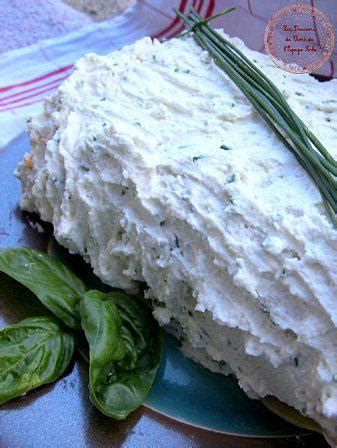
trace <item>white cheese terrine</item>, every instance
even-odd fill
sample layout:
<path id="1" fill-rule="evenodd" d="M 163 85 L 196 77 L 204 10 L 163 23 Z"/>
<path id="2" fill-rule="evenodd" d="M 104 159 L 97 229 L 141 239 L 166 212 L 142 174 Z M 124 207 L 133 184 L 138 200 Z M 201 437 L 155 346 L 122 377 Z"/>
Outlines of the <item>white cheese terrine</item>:
<path id="1" fill-rule="evenodd" d="M 147 282 L 147 296 L 153 301 L 155 316 L 162 325 L 186 340 L 185 349 L 193 357 L 210 366 L 228 364 L 246 392 L 255 397 L 273 395 L 316 420 L 332 440 L 337 437 L 337 235 L 327 216 L 317 189 L 292 155 L 267 127 L 233 83 L 217 69 L 210 57 L 190 38 L 162 43 L 146 38 L 106 56 L 88 55 L 79 61 L 75 72 L 44 105 L 44 112 L 32 118 L 28 126 L 32 151 L 17 170 L 23 189 L 21 208 L 39 213 L 42 219 L 53 224 L 56 239 L 73 253 L 81 254 L 105 283 L 131 291 L 137 290 L 138 282 Z M 335 157 L 337 134 L 337 81 L 321 83 L 309 76 L 288 74 L 273 65 L 266 56 L 250 51 L 237 39 L 232 39 L 278 85 L 293 108 Z"/>

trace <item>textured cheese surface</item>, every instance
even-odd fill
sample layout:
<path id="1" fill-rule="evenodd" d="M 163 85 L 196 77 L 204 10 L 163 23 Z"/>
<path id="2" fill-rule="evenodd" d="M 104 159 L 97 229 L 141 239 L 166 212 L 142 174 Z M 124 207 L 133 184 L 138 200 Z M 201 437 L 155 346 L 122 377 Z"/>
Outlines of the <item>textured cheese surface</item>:
<path id="1" fill-rule="evenodd" d="M 146 38 L 107 56 L 88 55 L 79 61 L 75 72 L 45 104 L 43 113 L 29 121 L 31 155 L 17 170 L 23 186 L 21 207 L 39 213 L 44 220 L 52 222 L 56 239 L 72 252 L 83 255 L 101 279 L 112 286 L 134 291 L 139 281 L 148 283 L 147 296 L 152 299 L 156 318 L 168 329 L 186 340 L 186 348 L 193 357 L 220 366 L 226 361 L 246 391 L 257 396 L 273 395 L 317 420 L 332 438 L 337 435 L 337 233 L 330 224 L 317 189 L 292 155 L 267 127 L 233 83 L 217 69 L 210 57 L 190 39 L 169 41 L 163 44 Z M 306 75 L 291 75 L 275 67 L 266 56 L 248 50 L 238 39 L 232 40 L 277 84 L 293 108 L 335 157 L 337 134 L 337 81 L 321 83 Z"/>

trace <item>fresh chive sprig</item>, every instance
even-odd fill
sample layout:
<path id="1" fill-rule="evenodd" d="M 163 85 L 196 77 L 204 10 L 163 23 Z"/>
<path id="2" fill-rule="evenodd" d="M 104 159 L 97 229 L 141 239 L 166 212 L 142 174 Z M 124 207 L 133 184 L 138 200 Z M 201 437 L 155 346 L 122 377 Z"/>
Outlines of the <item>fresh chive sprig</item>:
<path id="1" fill-rule="evenodd" d="M 236 8 L 231 8 L 204 20 L 192 7 L 189 14 L 185 15 L 174 8 L 174 10 L 186 25 L 187 31 L 180 36 L 190 33 L 199 45 L 210 53 L 216 63 L 232 80 L 248 99 L 259 114 L 278 137 L 295 156 L 298 161 L 315 183 L 321 195 L 328 214 L 334 226 L 337 226 L 336 214 L 337 210 L 337 162 L 314 134 L 308 128 L 293 110 L 275 84 L 235 46 L 224 37 L 210 27 L 208 22 L 221 15 L 227 14 Z"/>

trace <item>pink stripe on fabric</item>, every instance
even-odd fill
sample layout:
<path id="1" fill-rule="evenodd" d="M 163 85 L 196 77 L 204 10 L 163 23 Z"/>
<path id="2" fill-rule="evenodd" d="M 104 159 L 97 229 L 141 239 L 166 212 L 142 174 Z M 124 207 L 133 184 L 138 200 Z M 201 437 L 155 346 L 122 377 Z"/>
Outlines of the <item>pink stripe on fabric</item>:
<path id="1" fill-rule="evenodd" d="M 177 25 L 181 21 L 180 17 L 176 16 L 172 22 L 163 30 L 151 37 L 159 39 L 165 36 L 166 38 L 165 34 L 168 32 Z M 184 13 L 187 5 L 188 0 L 181 0 L 178 9 L 181 13 Z"/>
<path id="2" fill-rule="evenodd" d="M 42 98 L 36 100 L 21 104 L 11 108 L 12 107 L 10 107 L 3 109 L 0 108 L 0 113 L 5 112 L 3 113 L 10 112 L 14 112 L 15 114 L 15 109 L 17 109 L 25 107 L 39 103 L 44 101 L 44 100 L 43 96 Z"/>
<path id="3" fill-rule="evenodd" d="M 209 3 L 208 8 L 206 12 L 205 18 L 206 18 L 210 17 L 213 13 L 215 6 L 215 0 L 211 0 Z"/>
<path id="4" fill-rule="evenodd" d="M 69 70 L 73 68 L 73 65 L 70 65 L 63 67 L 54 71 L 50 72 L 47 73 L 38 77 L 34 78 L 33 79 L 18 83 L 3 87 L 0 88 L 0 93 L 3 92 L 14 89 L 15 88 L 21 87 L 36 83 L 40 81 L 48 78 L 55 75 L 62 73 Z"/>
<path id="5" fill-rule="evenodd" d="M 36 92 L 30 95 L 25 96 L 21 98 L 17 98 L 17 99 L 0 104 L 0 111 L 4 109 L 1 109 L 3 106 L 6 106 L 20 102 L 27 99 L 33 98 L 47 92 L 54 90 L 58 87 L 56 84 L 55 86 L 49 87 L 38 92 Z"/>
<path id="6" fill-rule="evenodd" d="M 196 11 L 199 13 L 200 13 L 203 5 L 203 0 L 199 0 L 199 2 L 196 7 Z"/>
<path id="7" fill-rule="evenodd" d="M 206 13 L 203 17 L 205 18 L 210 17 L 214 9 L 215 4 L 215 0 L 211 0 L 208 5 Z M 196 10 L 199 14 L 200 13 L 203 7 L 205 2 L 202 0 L 200 0 L 200 1 L 197 7 L 196 8 L 195 5 L 196 1 L 194 0 L 192 6 L 195 7 Z M 169 38 L 173 37 L 177 35 L 178 35 L 184 30 L 185 26 L 182 24 L 180 28 L 176 31 L 168 36 L 165 37 Z"/>
<path id="8" fill-rule="evenodd" d="M 62 81 L 68 78 L 69 75 L 66 75 L 55 79 L 54 80 L 44 84 L 28 89 L 23 90 L 14 94 L 8 95 L 1 98 L 0 99 L 0 105 L 1 105 L 3 101 L 9 99 L 17 97 L 33 91 L 35 91 L 44 87 L 57 83 L 58 83 L 59 86 L 60 81 Z"/>
<path id="9" fill-rule="evenodd" d="M 185 26 L 182 22 L 178 29 L 167 35 L 164 37 L 167 39 L 174 37 L 178 35 L 185 30 Z M 195 8 L 197 0 L 193 0 L 191 7 Z M 200 8 L 196 11 L 199 13 L 201 8 L 199 7 Z"/>
<path id="10" fill-rule="evenodd" d="M 186 26 L 182 23 L 179 28 L 167 36 L 166 37 L 165 35 L 166 39 L 171 39 L 169 38 L 177 36 L 184 31 L 185 27 Z M 193 0 L 192 5 L 192 7 L 198 12 L 196 13 L 200 13 L 201 10 L 203 5 L 203 0 L 198 4 L 198 7 L 196 7 L 196 1 L 198 0 Z"/>

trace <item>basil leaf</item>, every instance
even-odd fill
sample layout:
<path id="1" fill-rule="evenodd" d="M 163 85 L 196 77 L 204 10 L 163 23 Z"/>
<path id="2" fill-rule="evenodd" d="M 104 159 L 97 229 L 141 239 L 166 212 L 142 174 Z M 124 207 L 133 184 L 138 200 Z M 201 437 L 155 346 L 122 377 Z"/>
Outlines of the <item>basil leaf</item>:
<path id="1" fill-rule="evenodd" d="M 21 395 L 32 389 L 53 381 L 63 374 L 71 359 L 74 351 L 75 341 L 73 335 L 64 331 L 60 325 L 54 318 L 48 317 L 31 317 L 24 320 L 17 324 L 10 325 L 0 330 L 0 405 L 13 398 Z"/>
<path id="2" fill-rule="evenodd" d="M 150 369 L 157 365 L 155 373 L 160 364 L 163 347 L 163 338 L 162 331 L 153 317 L 149 308 L 138 299 L 121 292 L 112 292 L 107 294 L 107 298 L 113 301 L 119 311 L 119 315 L 122 321 L 122 337 L 125 343 L 129 348 L 127 351 L 126 357 L 123 361 L 124 365 L 127 358 L 130 366 L 135 361 L 144 368 Z M 137 355 L 132 357 L 132 351 Z"/>
<path id="3" fill-rule="evenodd" d="M 10 249 L 0 250 L 0 270 L 17 280 L 32 291 L 47 308 L 51 311 L 68 326 L 74 329 L 81 329 L 78 307 L 79 302 L 86 289 L 84 283 L 65 266 L 45 253 L 37 250 L 25 248 Z"/>
<path id="4" fill-rule="evenodd" d="M 120 293 L 112 293 L 106 294 L 96 291 L 89 291 L 85 295 L 80 305 L 81 319 L 82 325 L 90 347 L 89 385 L 91 401 L 102 413 L 116 419 L 126 418 L 128 414 L 137 408 L 144 402 L 153 382 L 160 363 L 163 344 L 162 331 L 156 323 L 148 310 L 137 303 L 136 299 Z"/>

